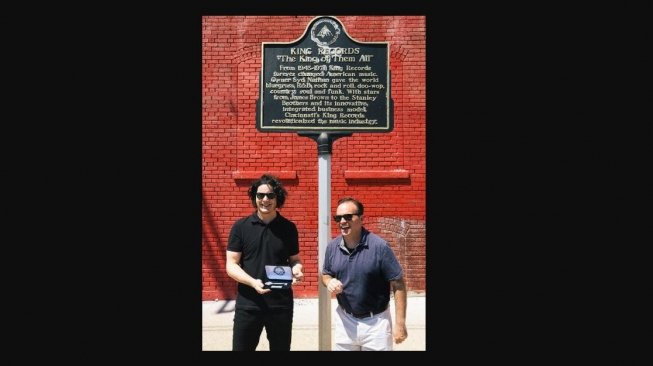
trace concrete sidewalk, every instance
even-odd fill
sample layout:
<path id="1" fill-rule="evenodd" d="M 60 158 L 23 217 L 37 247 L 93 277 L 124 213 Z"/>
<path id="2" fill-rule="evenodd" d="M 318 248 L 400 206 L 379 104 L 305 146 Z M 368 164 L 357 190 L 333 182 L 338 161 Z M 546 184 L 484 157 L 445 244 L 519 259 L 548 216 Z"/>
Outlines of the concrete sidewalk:
<path id="1" fill-rule="evenodd" d="M 202 301 L 202 351 L 231 351 L 233 321 L 235 301 L 231 300 Z M 309 299 L 295 299 L 291 351 L 319 351 L 319 346 L 318 330 L 319 305 L 317 297 Z M 426 333 L 425 326 L 426 298 L 424 294 L 409 294 L 408 298 L 406 324 L 408 331 L 408 337 L 403 343 L 394 345 L 394 351 L 426 351 Z M 269 350 L 269 345 L 265 331 L 263 330 L 257 351 Z M 331 307 L 332 319 L 336 316 L 335 311 L 337 304 L 336 300 L 332 299 Z M 394 299 L 390 300 L 391 313 L 394 319 Z M 331 338 L 333 341 L 333 320 L 331 326 Z"/>

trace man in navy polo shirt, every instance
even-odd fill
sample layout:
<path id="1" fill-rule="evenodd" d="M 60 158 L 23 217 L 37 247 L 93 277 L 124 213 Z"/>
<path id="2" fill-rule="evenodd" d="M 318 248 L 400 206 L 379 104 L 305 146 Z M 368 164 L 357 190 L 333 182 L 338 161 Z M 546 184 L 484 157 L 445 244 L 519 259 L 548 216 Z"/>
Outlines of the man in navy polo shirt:
<path id="1" fill-rule="evenodd" d="M 322 282 L 328 289 L 330 293 L 335 293 L 338 304 L 334 321 L 335 335 L 335 350 L 389 351 L 393 349 L 393 341 L 400 344 L 408 337 L 405 323 L 406 315 L 407 294 L 403 274 L 403 270 L 387 241 L 363 228 L 363 204 L 354 198 L 346 197 L 340 200 L 334 218 L 342 234 L 330 241 L 326 249 L 322 274 Z M 390 293 L 391 289 L 395 303 L 395 317 L 393 325 L 389 307 Z"/>
<path id="2" fill-rule="evenodd" d="M 298 232 L 295 224 L 276 211 L 283 206 L 287 193 L 278 178 L 265 174 L 251 185 L 248 191 L 249 198 L 256 210 L 252 215 L 240 219 L 233 224 L 229 237 L 226 254 L 226 263 L 227 274 L 238 282 L 238 292 L 235 308 L 232 345 L 233 350 L 256 351 L 263 328 L 265 327 L 271 351 L 290 351 L 293 315 L 293 295 L 292 288 L 282 289 L 266 289 L 263 282 L 268 281 L 264 266 L 292 266 L 293 282 L 303 280 L 303 267 L 299 254 Z"/>

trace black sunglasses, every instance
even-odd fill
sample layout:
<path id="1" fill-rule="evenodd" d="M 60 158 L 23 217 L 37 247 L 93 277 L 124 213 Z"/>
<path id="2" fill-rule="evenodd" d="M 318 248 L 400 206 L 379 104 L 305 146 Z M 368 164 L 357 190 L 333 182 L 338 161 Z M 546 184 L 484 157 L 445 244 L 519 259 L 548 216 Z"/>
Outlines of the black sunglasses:
<path id="1" fill-rule="evenodd" d="M 272 199 L 276 198 L 276 194 L 274 192 L 266 193 L 258 193 L 257 191 L 256 196 L 258 199 L 262 199 L 266 196 L 269 198 L 267 199 Z"/>
<path id="2" fill-rule="evenodd" d="M 334 215 L 333 217 L 336 222 L 340 222 L 343 217 L 346 221 L 351 221 L 353 216 L 355 215 L 359 216 L 359 214 L 355 213 L 357 214 L 350 214 L 338 215 Z"/>

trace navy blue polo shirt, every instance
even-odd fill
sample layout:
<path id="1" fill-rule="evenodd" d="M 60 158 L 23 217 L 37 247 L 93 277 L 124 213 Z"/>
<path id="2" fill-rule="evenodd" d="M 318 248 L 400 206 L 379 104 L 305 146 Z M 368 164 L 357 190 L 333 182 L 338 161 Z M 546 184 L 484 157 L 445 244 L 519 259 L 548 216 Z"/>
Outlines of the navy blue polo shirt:
<path id="1" fill-rule="evenodd" d="M 337 295 L 338 304 L 348 312 L 358 314 L 366 313 L 372 311 L 377 312 L 386 308 L 389 302 L 390 294 L 390 281 L 400 279 L 403 275 L 403 270 L 391 248 L 386 241 L 377 235 L 368 231 L 363 226 L 361 234 L 361 241 L 350 255 L 346 248 L 341 234 L 330 242 L 326 249 L 322 274 L 330 275 L 343 283 L 343 292 Z"/>
<path id="2" fill-rule="evenodd" d="M 228 241 L 227 250 L 241 253 L 241 260 L 240 264 L 243 270 L 251 276 L 266 282 L 267 278 L 264 265 L 289 265 L 289 257 L 299 253 L 298 232 L 295 224 L 287 219 L 277 212 L 277 216 L 267 224 L 261 221 L 256 212 L 251 215 L 238 220 L 232 226 Z M 293 295 L 292 288 L 285 290 L 275 290 L 264 295 L 258 294 L 255 289 L 242 283 L 238 283 L 238 295 L 235 307 L 241 309 L 264 310 L 271 308 L 280 308 L 291 309 L 293 305 Z"/>

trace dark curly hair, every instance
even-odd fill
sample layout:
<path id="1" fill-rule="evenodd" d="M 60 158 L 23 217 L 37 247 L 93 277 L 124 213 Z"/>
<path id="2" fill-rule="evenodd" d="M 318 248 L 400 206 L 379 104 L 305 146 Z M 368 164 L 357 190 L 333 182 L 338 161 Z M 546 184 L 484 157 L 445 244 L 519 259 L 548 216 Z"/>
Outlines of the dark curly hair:
<path id="1" fill-rule="evenodd" d="M 264 174 L 258 180 L 253 182 L 250 187 L 248 191 L 248 195 L 254 207 L 256 207 L 256 194 L 259 186 L 266 184 L 270 186 L 276 195 L 277 203 L 277 208 L 282 208 L 285 202 L 287 192 L 283 186 L 281 182 L 276 176 L 269 174 Z"/>

